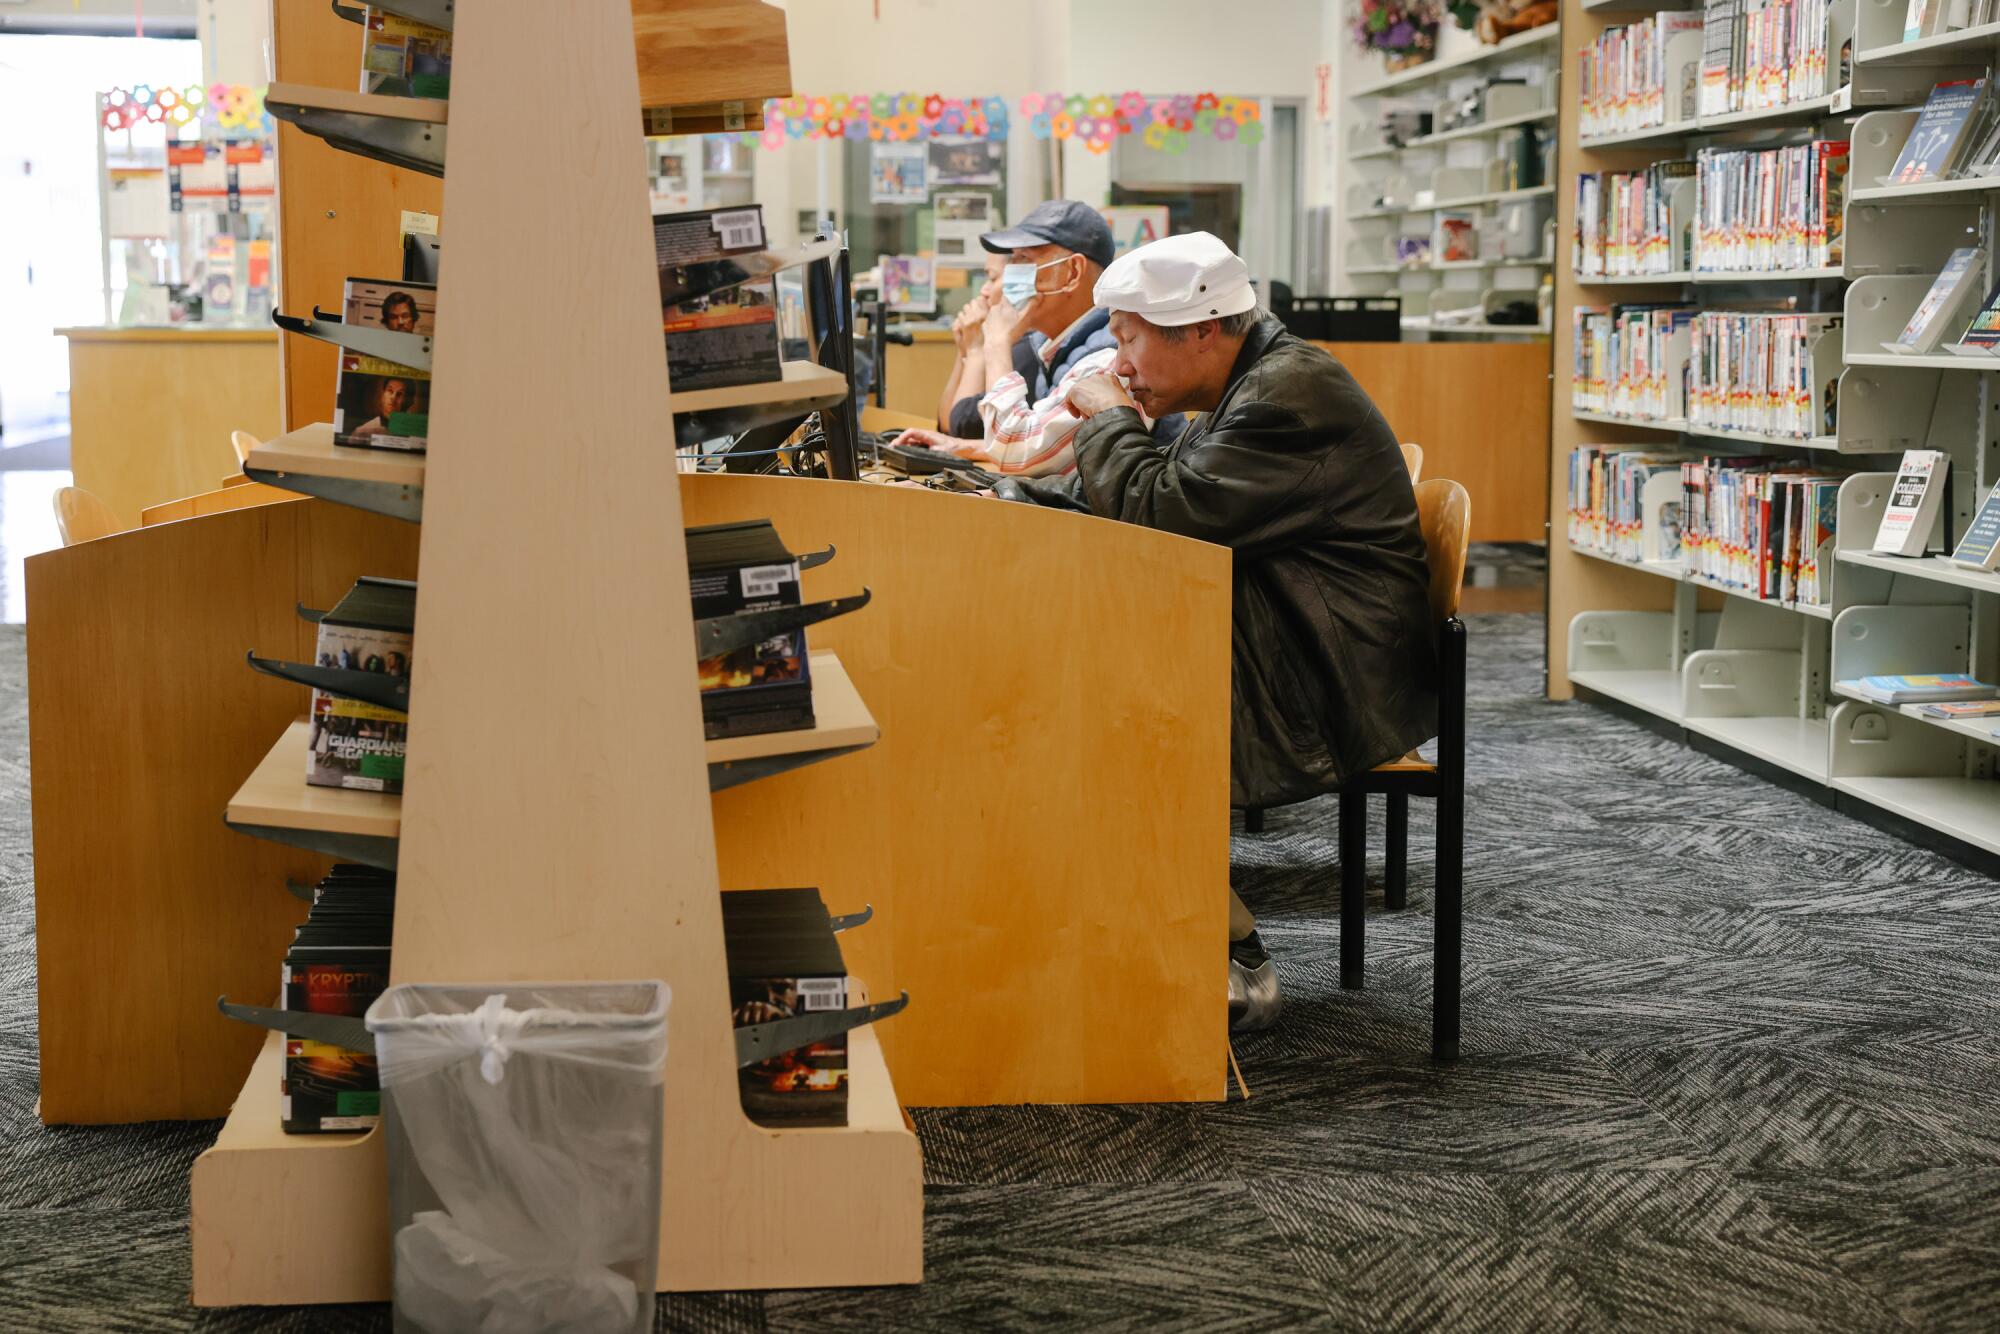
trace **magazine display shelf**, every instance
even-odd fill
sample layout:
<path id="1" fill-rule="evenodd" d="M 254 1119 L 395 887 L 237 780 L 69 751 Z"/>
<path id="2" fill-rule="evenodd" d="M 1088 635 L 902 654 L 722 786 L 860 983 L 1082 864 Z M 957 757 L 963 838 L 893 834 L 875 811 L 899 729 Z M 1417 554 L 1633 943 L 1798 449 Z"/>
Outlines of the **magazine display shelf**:
<path id="1" fill-rule="evenodd" d="M 1858 674 L 1966 670 L 1991 681 L 2000 666 L 2000 580 L 1932 556 L 1911 560 L 1869 552 L 1893 472 L 1849 476 L 1840 488 L 1835 546 L 1821 566 L 1833 603 L 1800 614 L 1690 578 L 1674 562 L 1621 560 L 1569 543 L 1557 543 L 1550 560 L 1549 694 L 1605 699 L 1676 729 L 1691 743 L 1816 792 L 1827 803 L 1964 857 L 2000 852 L 2000 783 L 1993 778 L 1996 740 L 1970 724 L 1923 718 L 1916 711 L 1850 698 L 1833 683 Z M 1843 271 L 1770 275 L 1770 279 L 1850 280 L 1841 301 L 1838 406 L 1833 435 L 1801 441 L 1577 410 L 1557 416 L 1551 452 L 1551 516 L 1566 514 L 1569 452 L 1587 441 L 1645 440 L 1654 432 L 1676 434 L 1692 448 L 1714 439 L 1781 455 L 1810 451 L 1860 456 L 1874 469 L 1888 469 L 1907 447 L 1945 448 L 1954 455 L 1945 536 L 1955 540 L 2000 472 L 2000 357 L 1904 356 L 1879 350 L 1899 333 L 1952 248 L 1976 236 L 1993 254 L 1993 230 L 1982 203 L 2000 178 L 1895 187 L 1882 186 L 1933 82 L 1978 75 L 2000 39 L 2000 25 L 1897 49 L 1907 7 L 1898 0 L 1858 0 L 1853 9 L 1836 4 L 1831 23 L 1853 23 L 1859 57 L 1852 86 L 1810 103 L 1579 141 L 1573 99 L 1563 102 L 1560 152 L 1585 152 L 1584 170 L 1637 169 L 1660 156 L 1659 147 L 1745 127 L 1796 125 L 1799 135 L 1830 115 L 1854 114 Z M 1764 275 L 1678 273 L 1625 278 L 1588 277 L 1557 271 L 1557 362 L 1574 355 L 1569 317 L 1575 307 L 1617 299 L 1611 288 L 1662 289 L 1707 298 L 1729 283 L 1759 281 Z M 1583 45 L 1622 19 L 1613 7 L 1572 2 L 1564 18 L 1565 67 Z M 1574 198 L 1561 197 L 1558 237 L 1574 228 Z M 1860 645 L 1889 656 L 1868 660 Z"/>
<path id="2" fill-rule="evenodd" d="M 314 423 L 253 447 L 244 465 L 244 474 L 256 482 L 415 522 L 422 518 L 425 455 L 334 444 L 332 424 Z M 841 401 L 849 392 L 842 373 L 807 362 L 787 362 L 781 379 L 749 385 L 679 392 L 670 395 L 675 443 L 686 444 L 736 434 L 767 422 L 794 417 Z M 661 439 L 654 446 L 665 451 L 671 447 Z"/>
<path id="3" fill-rule="evenodd" d="M 401 825 L 401 797 L 366 791 L 304 785 L 311 724 L 302 718 L 290 725 L 226 806 L 225 821 L 239 832 L 370 865 L 395 870 Z M 835 653 L 815 651 L 811 656 L 816 722 L 812 728 L 704 741 L 704 754 L 712 792 L 847 754 L 874 743 L 881 733 Z"/>
<path id="4" fill-rule="evenodd" d="M 764 409 L 805 398 L 794 379 L 713 396 L 669 394 L 646 212 L 635 16 L 623 6 L 574 10 L 553 30 L 533 0 L 485 0 L 455 18 L 457 151 L 445 188 L 454 246 L 437 341 L 430 448 L 422 463 L 421 584 L 411 737 L 401 798 L 313 791 L 302 783 L 305 725 L 294 723 L 230 802 L 231 824 L 348 856 L 345 840 L 399 869 L 394 981 L 664 978 L 674 991 L 659 1280 L 667 1290 L 914 1282 L 921 1278 L 921 1153 L 878 1060 L 851 1071 L 856 1116 L 846 1128 L 783 1133 L 752 1125 L 741 1112 L 722 958 L 718 870 L 697 691 L 675 453 L 657 426 L 679 414 Z M 378 1132 L 331 1147 L 281 1133 L 273 1111 L 269 1040 L 223 1136 L 194 1167 L 191 1220 L 197 1305 L 377 1300 L 387 1295 L 388 1255 Z M 277 86 L 272 105 L 334 118 L 336 146 L 381 158 L 384 126 L 420 127 L 422 152 L 393 148 L 411 166 L 442 165 L 442 106 L 384 114 L 380 100 Z M 524 336 L 512 316 L 514 279 L 526 264 L 588 293 Z M 820 751 L 867 745 L 875 729 L 830 655 Z M 523 598 L 538 607 L 534 634 L 564 647 L 559 675 L 537 654 L 492 651 L 495 629 L 517 623 Z M 516 93 L 567 69 L 565 97 L 535 117 L 520 116 Z M 814 733 L 723 749 L 723 764 L 752 767 Z M 776 1199 L 843 1227 L 771 1230 L 768 1204 Z M 521 194 L 516 163 L 543 163 L 538 190 Z M 507 383 L 543 388 L 521 399 L 491 391 Z"/>

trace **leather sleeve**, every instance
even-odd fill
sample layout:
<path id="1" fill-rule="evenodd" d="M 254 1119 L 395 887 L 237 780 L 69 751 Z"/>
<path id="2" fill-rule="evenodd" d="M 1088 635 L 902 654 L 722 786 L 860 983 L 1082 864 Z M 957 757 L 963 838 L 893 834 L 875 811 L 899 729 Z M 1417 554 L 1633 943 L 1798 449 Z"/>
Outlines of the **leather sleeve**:
<path id="1" fill-rule="evenodd" d="M 1005 477 L 995 484 L 994 493 L 1000 499 L 1086 513 L 1091 512 L 1083 498 L 1080 479 L 1074 474 L 1067 476 L 1039 478 Z"/>
<path id="2" fill-rule="evenodd" d="M 1175 457 L 1153 440 L 1136 409 L 1120 408 L 1097 414 L 1077 433 L 1076 454 L 1083 498 L 1092 513 L 1258 554 L 1307 539 L 1323 529 L 1326 515 L 1312 497 L 1318 493 L 1319 472 L 1336 452 L 1319 447 L 1296 411 L 1268 401 L 1251 401 L 1231 410 Z"/>

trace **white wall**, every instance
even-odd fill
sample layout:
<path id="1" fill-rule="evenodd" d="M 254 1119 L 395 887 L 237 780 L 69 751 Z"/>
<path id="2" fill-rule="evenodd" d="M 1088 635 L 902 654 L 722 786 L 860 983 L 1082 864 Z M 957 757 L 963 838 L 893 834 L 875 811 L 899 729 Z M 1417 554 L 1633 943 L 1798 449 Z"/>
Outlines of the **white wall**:
<path id="1" fill-rule="evenodd" d="M 777 0 L 787 10 L 793 84 L 802 93 L 911 89 L 957 95 L 1000 93 L 1013 102 L 1025 91 L 1200 91 L 1296 99 L 1303 103 L 1301 206 L 1326 202 L 1332 197 L 1314 108 L 1315 64 L 1337 61 L 1327 15 L 1343 9 L 1345 0 L 1026 0 L 998 7 L 975 0 L 879 0 L 881 19 L 875 17 L 876 0 Z M 1062 147 L 1063 194 L 1102 203 L 1109 188 L 1108 161 L 1074 141 Z M 771 217 L 779 191 L 785 193 L 785 214 L 810 202 L 810 154 L 794 149 L 788 171 L 759 172 L 758 189 Z M 1010 179 L 1019 187 L 1037 180 L 1035 156 L 1048 151 L 1017 121 L 1010 142 Z M 1016 215 L 1035 200 L 1009 200 Z"/>

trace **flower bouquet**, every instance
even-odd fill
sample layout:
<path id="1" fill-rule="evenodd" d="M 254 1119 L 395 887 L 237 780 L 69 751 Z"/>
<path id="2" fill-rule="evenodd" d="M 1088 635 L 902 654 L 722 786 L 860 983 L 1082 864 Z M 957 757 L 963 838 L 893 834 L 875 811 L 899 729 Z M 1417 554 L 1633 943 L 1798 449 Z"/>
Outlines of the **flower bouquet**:
<path id="1" fill-rule="evenodd" d="M 1351 30 L 1357 45 L 1364 51 L 1380 51 L 1386 56 L 1391 71 L 1428 60 L 1434 53 L 1438 28 L 1443 14 L 1443 0 L 1356 0 L 1356 11 Z"/>

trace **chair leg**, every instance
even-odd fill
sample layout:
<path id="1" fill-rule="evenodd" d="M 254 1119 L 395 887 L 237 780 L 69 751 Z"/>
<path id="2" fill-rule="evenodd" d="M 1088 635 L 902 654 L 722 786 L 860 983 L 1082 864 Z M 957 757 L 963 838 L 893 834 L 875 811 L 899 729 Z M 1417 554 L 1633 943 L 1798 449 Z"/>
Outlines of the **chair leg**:
<path id="1" fill-rule="evenodd" d="M 1439 756 L 1440 787 L 1437 803 L 1436 871 L 1434 878 L 1434 948 L 1433 1057 L 1442 1061 L 1456 1060 L 1460 1051 L 1461 1021 L 1465 789 L 1465 728 L 1466 628 L 1455 616 L 1446 623 L 1440 656 L 1441 674 Z"/>
<path id="2" fill-rule="evenodd" d="M 1262 834 L 1265 829 L 1265 811 L 1261 808 L 1246 808 L 1244 812 L 1244 831 L 1248 834 Z"/>
<path id="3" fill-rule="evenodd" d="M 1403 909 L 1407 903 L 1407 867 L 1408 793 L 1391 792 L 1386 795 L 1385 879 L 1385 907 L 1394 910 Z"/>
<path id="4" fill-rule="evenodd" d="M 1339 841 L 1341 897 L 1340 984 L 1343 989 L 1361 989 L 1363 985 L 1365 910 L 1365 869 L 1367 796 L 1361 792 L 1342 792 L 1339 796 Z"/>

